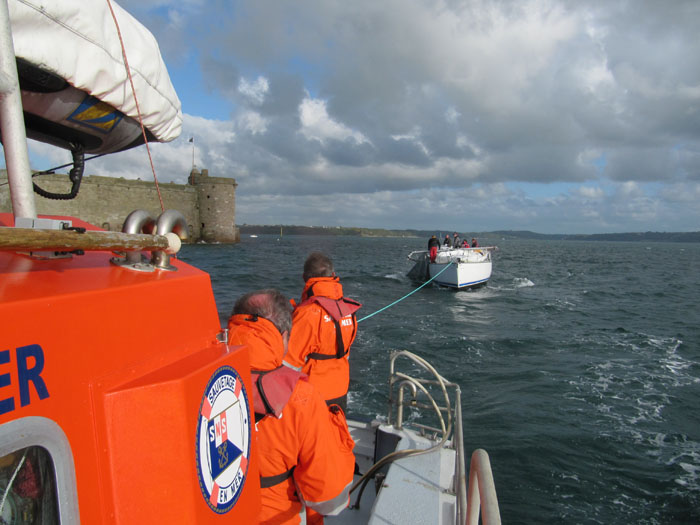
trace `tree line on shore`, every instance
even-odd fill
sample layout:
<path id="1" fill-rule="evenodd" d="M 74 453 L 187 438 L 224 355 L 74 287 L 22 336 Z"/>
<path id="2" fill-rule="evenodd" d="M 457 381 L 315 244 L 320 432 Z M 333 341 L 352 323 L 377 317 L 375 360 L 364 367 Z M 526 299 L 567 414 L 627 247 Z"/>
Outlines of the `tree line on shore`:
<path id="1" fill-rule="evenodd" d="M 542 234 L 530 231 L 499 230 L 487 232 L 458 232 L 464 236 L 473 237 L 498 237 L 508 239 L 595 241 L 633 241 L 656 242 L 700 242 L 700 231 L 694 232 L 641 232 L 590 234 Z M 441 233 L 434 230 L 364 228 L 350 227 L 275 225 L 252 225 L 244 224 L 239 226 L 241 235 L 263 234 L 284 235 L 316 235 L 339 236 L 388 237 L 423 237 L 427 238 L 434 234 Z M 451 233 L 451 230 L 445 230 L 441 234 Z"/>

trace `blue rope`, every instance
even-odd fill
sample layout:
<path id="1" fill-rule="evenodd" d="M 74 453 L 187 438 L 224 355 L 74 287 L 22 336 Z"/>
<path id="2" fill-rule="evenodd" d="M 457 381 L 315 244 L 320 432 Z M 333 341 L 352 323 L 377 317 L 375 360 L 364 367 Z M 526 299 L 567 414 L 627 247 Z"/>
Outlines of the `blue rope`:
<path id="1" fill-rule="evenodd" d="M 403 300 L 407 298 L 411 295 L 419 290 L 431 282 L 441 274 L 449 267 L 454 263 L 450 262 L 449 264 L 433 277 L 414 290 L 409 293 L 401 298 L 373 313 L 358 320 L 358 323 L 370 318 L 379 313 L 393 306 Z"/>

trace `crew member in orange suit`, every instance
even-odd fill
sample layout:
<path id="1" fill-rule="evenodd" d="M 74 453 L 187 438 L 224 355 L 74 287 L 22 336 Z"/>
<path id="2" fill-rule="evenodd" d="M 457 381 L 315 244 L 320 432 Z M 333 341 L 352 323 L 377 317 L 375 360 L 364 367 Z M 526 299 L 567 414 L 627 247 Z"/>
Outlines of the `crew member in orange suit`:
<path id="1" fill-rule="evenodd" d="M 308 375 L 310 381 L 319 391 L 328 405 L 337 404 L 346 410 L 349 381 L 349 351 L 357 333 L 357 321 L 355 313 L 361 306 L 359 302 L 343 297 L 343 289 L 339 279 L 335 274 L 333 264 L 330 258 L 319 252 L 314 252 L 309 255 L 304 264 L 303 277 L 305 283 L 300 302 L 294 309 L 293 318 L 293 327 L 289 344 L 289 351 L 285 359 L 285 364 Z"/>
<path id="2" fill-rule="evenodd" d="M 228 322 L 229 336 L 228 342 L 232 345 L 246 345 L 249 349 L 254 388 L 252 394 L 256 422 L 255 426 L 260 465 L 262 510 L 259 523 L 280 524 L 300 524 L 302 508 L 306 507 L 307 523 L 323 523 L 322 515 L 336 515 L 349 503 L 349 491 L 353 478 L 355 459 L 352 452 L 354 445 L 342 410 L 336 405 L 329 407 L 304 374 L 282 365 L 292 324 L 290 302 L 278 290 L 267 289 L 246 294 L 237 301 Z"/>

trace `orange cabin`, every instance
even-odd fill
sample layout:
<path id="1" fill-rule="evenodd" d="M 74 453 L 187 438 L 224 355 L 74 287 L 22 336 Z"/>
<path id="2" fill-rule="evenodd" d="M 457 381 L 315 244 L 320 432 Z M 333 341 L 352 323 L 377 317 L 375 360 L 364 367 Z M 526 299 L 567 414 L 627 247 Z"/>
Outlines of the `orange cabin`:
<path id="1" fill-rule="evenodd" d="M 177 271 L 134 272 L 111 263 L 114 253 L 100 251 L 62 258 L 43 259 L 0 250 L 0 493 L 12 484 L 0 514 L 7 523 L 34 521 L 55 514 L 62 523 L 186 523 L 255 522 L 259 509 L 259 477 L 251 415 L 251 388 L 247 349 L 221 343 L 219 319 L 208 275 L 178 260 L 171 261 Z M 14 226 L 14 218 L 10 214 L 0 214 L 0 226 Z M 72 217 L 73 226 L 98 229 Z"/>

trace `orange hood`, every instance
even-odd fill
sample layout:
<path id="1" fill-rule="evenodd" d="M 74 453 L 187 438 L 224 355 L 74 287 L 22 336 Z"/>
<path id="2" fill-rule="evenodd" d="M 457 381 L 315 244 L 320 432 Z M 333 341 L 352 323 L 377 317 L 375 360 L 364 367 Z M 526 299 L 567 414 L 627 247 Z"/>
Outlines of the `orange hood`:
<path id="1" fill-rule="evenodd" d="M 305 284 L 301 299 L 302 302 L 312 296 L 318 296 L 327 297 L 331 299 L 339 299 L 343 297 L 343 289 L 338 276 L 334 276 L 332 277 L 322 277 L 310 278 Z M 312 293 L 308 292 L 312 289 Z"/>
<path id="2" fill-rule="evenodd" d="M 253 370 L 265 371 L 274 369 L 281 365 L 285 352 L 283 337 L 273 323 L 267 319 L 247 314 L 235 314 L 228 320 L 228 344 L 233 345 L 246 345 L 250 351 L 250 363 Z"/>

